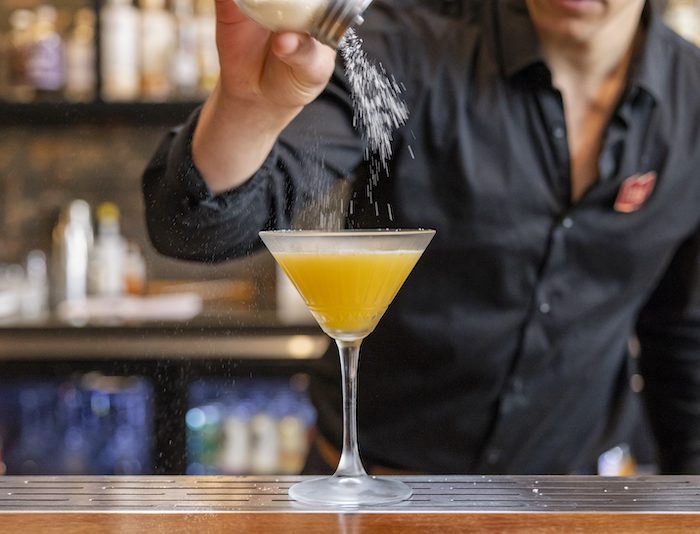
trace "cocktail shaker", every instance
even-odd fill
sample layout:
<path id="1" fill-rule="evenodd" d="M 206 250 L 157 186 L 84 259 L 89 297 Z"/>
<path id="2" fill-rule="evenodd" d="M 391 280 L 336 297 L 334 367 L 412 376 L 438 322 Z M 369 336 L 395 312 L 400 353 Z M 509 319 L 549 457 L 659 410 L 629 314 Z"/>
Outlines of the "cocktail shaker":
<path id="1" fill-rule="evenodd" d="M 290 31 L 307 33 L 326 45 L 337 48 L 343 36 L 349 27 L 360 24 L 364 21 L 362 15 L 372 0 L 234 0 L 240 9 L 251 19 L 260 25 L 272 31 Z"/>

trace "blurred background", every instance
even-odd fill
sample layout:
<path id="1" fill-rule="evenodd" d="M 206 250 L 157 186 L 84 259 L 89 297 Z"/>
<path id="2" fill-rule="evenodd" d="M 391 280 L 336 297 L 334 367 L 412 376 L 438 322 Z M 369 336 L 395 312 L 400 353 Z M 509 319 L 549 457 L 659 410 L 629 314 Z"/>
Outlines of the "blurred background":
<path id="1" fill-rule="evenodd" d="M 152 251 L 145 233 L 140 181 L 142 171 L 166 131 L 186 118 L 211 90 L 219 74 L 214 39 L 213 0 L 4 0 L 0 1 L 0 364 L 0 474 L 125 474 L 172 473 L 297 474 L 302 468 L 316 419 L 306 391 L 308 366 L 324 352 L 327 342 L 266 253 L 214 266 L 165 259 Z M 642 421 L 639 434 L 604 455 L 592 470 L 605 474 L 625 474 L 652 469 L 653 450 Z M 700 45 L 700 1 L 658 2 L 668 24 L 687 39 Z M 460 12 L 459 0 L 411 0 L 449 15 Z M 640 376 L 629 387 L 638 392 L 644 388 Z"/>

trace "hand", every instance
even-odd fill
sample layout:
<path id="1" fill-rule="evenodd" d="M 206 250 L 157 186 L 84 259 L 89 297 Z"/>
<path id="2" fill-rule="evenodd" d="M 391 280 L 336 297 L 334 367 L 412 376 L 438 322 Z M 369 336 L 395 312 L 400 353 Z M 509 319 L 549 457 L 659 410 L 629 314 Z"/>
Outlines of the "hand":
<path id="1" fill-rule="evenodd" d="M 335 51 L 307 35 L 295 33 L 274 33 L 259 26 L 244 15 L 233 0 L 216 0 L 217 40 L 221 71 L 219 89 L 222 97 L 245 102 L 256 108 L 270 106 L 284 108 L 300 108 L 314 100 L 327 84 L 335 65 Z"/>
<path id="2" fill-rule="evenodd" d="M 246 17 L 232 0 L 216 0 L 217 44 L 221 69 L 219 81 L 201 111 L 192 142 L 193 160 L 211 191 L 217 193 L 238 187 L 257 171 L 282 131 L 299 112 L 319 95 L 328 83 L 335 64 L 335 51 L 308 36 L 294 33 L 274 33 L 262 28 Z"/>

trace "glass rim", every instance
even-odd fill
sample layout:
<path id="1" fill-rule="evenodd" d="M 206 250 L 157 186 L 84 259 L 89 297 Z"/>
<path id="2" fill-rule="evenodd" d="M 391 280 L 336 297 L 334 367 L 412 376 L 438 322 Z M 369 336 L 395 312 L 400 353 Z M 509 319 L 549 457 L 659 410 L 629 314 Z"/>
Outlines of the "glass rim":
<path id="1" fill-rule="evenodd" d="M 259 236 L 268 235 L 292 235 L 302 237 L 328 237 L 351 236 L 379 236 L 404 235 L 418 235 L 433 234 L 437 232 L 433 229 L 415 228 L 383 228 L 379 229 L 357 229 L 327 230 L 284 229 L 259 231 Z"/>

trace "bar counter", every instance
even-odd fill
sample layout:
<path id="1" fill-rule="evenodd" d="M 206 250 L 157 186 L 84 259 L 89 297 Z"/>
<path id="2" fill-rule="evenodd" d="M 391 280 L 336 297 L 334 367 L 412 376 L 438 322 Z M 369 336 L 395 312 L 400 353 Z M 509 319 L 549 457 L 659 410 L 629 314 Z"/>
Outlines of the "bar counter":
<path id="1" fill-rule="evenodd" d="M 0 478 L 0 529 L 3 533 L 26 532 L 59 533 L 116 532 L 200 532 L 213 533 L 234 532 L 377 533 L 450 532 L 593 532 L 597 533 L 700 532 L 700 476 L 657 476 L 622 478 L 587 476 L 420 476 L 399 478 L 412 487 L 413 495 L 409 500 L 393 505 L 372 507 L 340 508 L 305 506 L 290 500 L 287 495 L 288 487 L 304 477 L 85 476 L 31 477 L 9 476 Z"/>
<path id="2" fill-rule="evenodd" d="M 187 321 L 122 321 L 73 324 L 53 319 L 34 322 L 0 322 L 0 362 L 87 360 L 157 360 L 180 359 L 201 360 L 214 359 L 263 360 L 305 360 L 319 358 L 328 346 L 329 340 L 316 324 L 285 324 L 277 320 L 274 312 L 232 312 L 226 316 L 203 316 Z"/>

